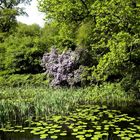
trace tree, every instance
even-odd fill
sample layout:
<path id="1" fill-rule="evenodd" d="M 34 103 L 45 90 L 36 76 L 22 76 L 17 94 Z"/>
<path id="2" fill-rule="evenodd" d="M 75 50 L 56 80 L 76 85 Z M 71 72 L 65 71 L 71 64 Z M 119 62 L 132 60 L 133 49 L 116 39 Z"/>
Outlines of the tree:
<path id="1" fill-rule="evenodd" d="M 41 41 L 42 39 L 42 42 L 46 43 L 48 49 L 52 47 L 53 46 L 57 46 L 59 41 L 58 42 L 59 38 L 59 30 L 58 23 L 54 22 L 50 22 L 52 23 L 46 23 L 45 25 L 41 30 L 42 34 L 40 38 Z"/>
<path id="2" fill-rule="evenodd" d="M 132 86 L 135 83 L 139 83 L 139 73 L 140 69 L 139 65 L 140 57 L 140 12 L 140 4 L 139 0 L 103 0 L 105 1 L 97 0 L 92 1 L 86 0 L 87 1 L 79 0 L 44 0 L 40 2 L 40 9 L 46 13 L 46 18 L 49 22 L 54 21 L 58 23 L 59 28 L 59 32 L 65 42 L 66 38 L 75 44 L 83 48 L 87 49 L 92 56 L 93 60 L 93 64 L 91 68 L 93 78 L 95 75 L 97 82 L 112 81 L 112 82 L 117 81 L 123 83 L 122 85 L 125 85 L 127 80 L 124 79 L 129 79 L 129 84 L 130 82 Z M 62 39 L 58 41 L 60 41 L 60 45 L 62 43 Z"/>
<path id="3" fill-rule="evenodd" d="M 41 28 L 37 25 L 36 24 L 30 25 L 23 24 L 19 23 L 17 28 L 15 32 L 7 37 L 4 42 L 0 44 L 0 49 L 3 50 L 4 53 L 0 52 L 3 54 L 1 68 L 2 70 L 6 70 L 10 73 L 21 73 L 19 74 L 28 73 L 39 73 L 42 69 L 40 65 L 42 54 L 46 51 L 47 47 L 46 42 L 43 42 L 41 38 L 42 34 Z"/>
<path id="4" fill-rule="evenodd" d="M 40 7 L 40 9 L 45 12 L 46 12 L 47 19 L 56 20 L 54 21 L 63 22 L 67 22 L 69 24 L 72 22 L 77 22 L 77 23 L 81 21 L 86 17 L 87 17 L 90 12 L 90 6 L 89 8 L 91 1 L 89 0 L 59 0 L 60 1 L 56 0 L 41 0 L 39 1 Z"/>
<path id="5" fill-rule="evenodd" d="M 19 8 L 18 5 L 24 3 L 28 3 L 32 0 L 1 0 L 0 3 L 0 32 L 8 32 L 15 27 L 16 23 L 17 23 L 16 19 L 16 15 L 17 16 L 21 14 L 25 14 L 22 8 Z"/>
<path id="6" fill-rule="evenodd" d="M 58 0 L 39 0 L 40 10 L 46 13 L 46 20 L 48 23 L 53 22 L 57 23 L 59 38 L 60 45 L 61 47 L 61 42 L 66 42 L 64 41 L 71 40 L 73 43 L 75 38 L 77 28 L 84 19 L 89 16 L 90 10 L 90 5 L 91 1 L 89 0 Z"/>

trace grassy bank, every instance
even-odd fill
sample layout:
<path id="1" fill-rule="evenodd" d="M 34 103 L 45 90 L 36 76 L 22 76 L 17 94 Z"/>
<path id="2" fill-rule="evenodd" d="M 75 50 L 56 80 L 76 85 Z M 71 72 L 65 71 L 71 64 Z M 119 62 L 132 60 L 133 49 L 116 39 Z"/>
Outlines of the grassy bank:
<path id="1" fill-rule="evenodd" d="M 78 105 L 83 104 L 103 104 L 108 106 L 117 108 L 120 107 L 127 107 L 137 102 L 137 101 L 133 95 L 129 95 L 125 92 L 124 91 L 119 84 L 106 84 L 99 87 L 99 86 L 90 87 L 83 89 L 84 88 L 74 89 L 75 88 L 67 89 L 52 89 L 44 86 L 40 86 L 26 85 L 19 87 L 2 87 L 0 91 L 0 122 L 4 122 L 12 120 L 19 120 L 21 121 L 30 118 L 39 116 L 42 117 L 47 115 L 58 114 L 64 114 L 71 110 L 75 109 Z"/>

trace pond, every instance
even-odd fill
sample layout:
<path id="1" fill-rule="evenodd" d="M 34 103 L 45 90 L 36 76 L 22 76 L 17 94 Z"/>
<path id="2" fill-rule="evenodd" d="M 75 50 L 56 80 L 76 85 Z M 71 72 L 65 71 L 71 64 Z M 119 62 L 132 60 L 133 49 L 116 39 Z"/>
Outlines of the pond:
<path id="1" fill-rule="evenodd" d="M 0 129 L 0 140 L 38 140 L 42 139 L 47 140 L 101 140 L 140 140 L 140 118 L 139 116 L 135 117 L 131 117 L 127 114 L 121 113 L 121 111 L 110 109 L 109 110 L 106 106 L 102 106 L 94 105 L 95 106 L 87 105 L 82 105 L 74 111 L 70 113 L 65 116 L 52 116 L 48 118 L 44 119 L 44 118 L 37 120 L 26 120 L 24 124 L 21 126 L 15 126 L 9 123 L 5 124 L 3 128 Z"/>

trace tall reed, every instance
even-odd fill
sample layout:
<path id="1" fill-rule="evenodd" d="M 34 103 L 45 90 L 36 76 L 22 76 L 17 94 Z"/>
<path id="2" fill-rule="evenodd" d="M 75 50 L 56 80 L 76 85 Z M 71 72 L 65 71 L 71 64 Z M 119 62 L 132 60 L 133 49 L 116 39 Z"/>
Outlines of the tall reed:
<path id="1" fill-rule="evenodd" d="M 65 114 L 71 110 L 74 110 L 78 105 L 83 104 L 93 104 L 91 105 L 97 104 L 106 105 L 114 107 L 126 107 L 133 103 L 137 101 L 133 95 L 127 95 L 127 93 L 121 88 L 119 84 L 104 84 L 106 85 L 83 88 L 74 88 L 68 89 L 66 88 L 54 89 L 42 86 L 36 87 L 32 85 L 28 85 L 20 87 L 5 87 L 1 88 L 0 93 L 0 122 L 4 122 L 8 121 L 15 120 L 21 121 L 25 119 L 39 116 L 42 117 L 54 114 Z"/>

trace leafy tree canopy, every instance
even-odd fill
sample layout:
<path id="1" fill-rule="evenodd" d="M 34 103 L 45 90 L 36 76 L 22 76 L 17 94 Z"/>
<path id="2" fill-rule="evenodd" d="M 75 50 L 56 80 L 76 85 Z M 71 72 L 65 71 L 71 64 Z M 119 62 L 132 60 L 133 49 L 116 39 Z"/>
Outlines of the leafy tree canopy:
<path id="1" fill-rule="evenodd" d="M 140 57 L 140 12 L 140 0 L 103 0 L 105 1 L 99 0 L 93 0 L 95 1 L 87 0 L 40 0 L 40 9 L 46 13 L 46 20 L 50 22 L 54 22 L 58 23 L 59 31 L 59 35 L 63 38 L 57 41 L 61 44 L 67 40 L 71 41 L 78 46 L 82 47 L 88 50 L 92 57 L 93 62 L 93 66 L 88 70 L 92 73 L 91 77 L 96 77 L 96 81 L 126 81 L 124 80 L 127 76 L 128 81 L 134 83 L 139 79 L 139 73 L 140 69 L 139 65 Z"/>
<path id="2" fill-rule="evenodd" d="M 84 19 L 89 13 L 90 3 L 91 3 L 90 0 L 85 0 L 87 1 L 83 0 L 39 0 L 40 5 L 40 9 L 45 12 L 46 12 L 47 19 L 56 20 L 60 22 L 66 22 L 70 24 L 69 22 L 73 21 L 74 22 L 78 22 Z"/>
<path id="3" fill-rule="evenodd" d="M 15 27 L 16 23 L 17 23 L 16 20 L 16 16 L 23 14 L 25 14 L 25 13 L 22 8 L 19 8 L 18 5 L 24 3 L 28 3 L 32 0 L 1 0 L 0 3 L 0 32 L 8 32 Z"/>
<path id="4" fill-rule="evenodd" d="M 0 47 L 1 51 L 0 53 L 2 57 L 0 57 L 1 62 L 0 67 L 0 69 L 9 71 L 7 72 L 10 73 L 36 73 L 41 71 L 42 69 L 40 65 L 42 54 L 46 51 L 47 45 L 47 43 L 46 42 L 42 40 L 42 32 L 41 28 L 37 25 L 36 24 L 30 25 L 23 24 L 19 23 L 17 27 L 15 32 L 8 36 L 3 43 L 0 43 Z"/>
<path id="5" fill-rule="evenodd" d="M 53 22 L 57 23 L 57 25 L 59 32 L 59 39 L 60 43 L 62 40 L 63 42 L 66 40 L 73 40 L 75 37 L 75 32 L 80 24 L 89 14 L 90 9 L 90 5 L 91 1 L 89 0 L 53 0 L 38 0 L 39 2 L 39 4 L 40 10 L 46 13 L 46 20 L 49 23 L 53 21 Z"/>

